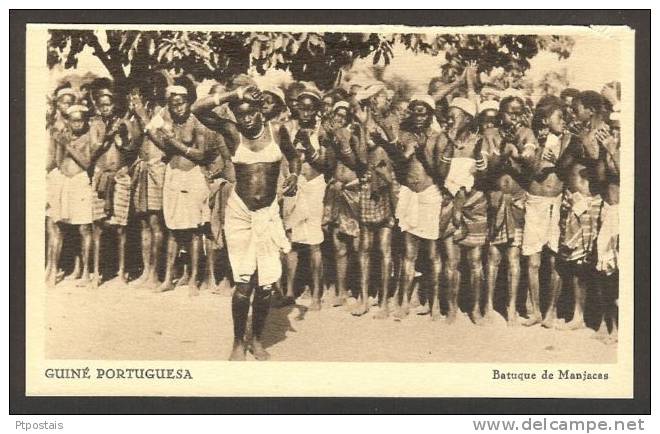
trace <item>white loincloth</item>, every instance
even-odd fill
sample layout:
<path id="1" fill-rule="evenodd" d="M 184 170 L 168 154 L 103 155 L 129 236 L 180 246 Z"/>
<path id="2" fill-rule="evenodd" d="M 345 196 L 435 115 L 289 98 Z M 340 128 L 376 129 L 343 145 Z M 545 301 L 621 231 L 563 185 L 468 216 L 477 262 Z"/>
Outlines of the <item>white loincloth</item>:
<path id="1" fill-rule="evenodd" d="M 210 220 L 210 211 L 205 202 L 210 192 L 204 176 L 198 165 L 188 171 L 173 168 L 168 164 L 165 171 L 165 177 L 163 187 L 163 210 L 164 218 L 167 228 L 173 230 L 193 229 L 201 226 Z"/>
<path id="2" fill-rule="evenodd" d="M 473 158 L 459 157 L 455 157 L 451 159 L 449 172 L 445 181 L 445 187 L 454 197 L 461 187 L 465 187 L 466 191 L 470 192 L 474 184 L 474 173 L 476 169 L 476 163 Z"/>
<path id="3" fill-rule="evenodd" d="M 601 216 L 601 227 L 596 240 L 598 257 L 597 258 L 596 269 L 609 275 L 615 272 L 618 268 L 618 259 L 619 221 L 618 204 L 611 205 L 604 203 Z"/>
<path id="4" fill-rule="evenodd" d="M 281 276 L 282 270 L 280 252 L 289 253 L 291 246 L 285 234 L 283 224 L 279 214 L 279 207 L 276 200 L 269 206 L 251 212 L 234 190 L 229 197 L 225 211 L 224 229 L 230 263 L 235 281 L 241 283 L 248 283 L 256 270 L 258 277 L 258 285 L 268 285 L 276 282 Z"/>
<path id="5" fill-rule="evenodd" d="M 522 255 L 529 256 L 541 252 L 544 246 L 548 246 L 553 252 L 557 252 L 560 234 L 559 222 L 562 199 L 562 195 L 560 194 L 554 197 L 539 196 L 528 194 L 525 205 L 525 223 L 523 232 L 522 249 Z"/>
<path id="6" fill-rule="evenodd" d="M 289 197 L 285 196 L 283 200 L 283 209 L 284 223 L 286 230 L 291 230 L 291 242 L 309 245 L 317 245 L 322 243 L 324 239 L 322 226 L 324 203 L 326 184 L 323 176 L 320 175 L 311 180 L 306 180 L 303 176 L 299 177 L 297 194 L 293 197 Z"/>
<path id="7" fill-rule="evenodd" d="M 86 172 L 82 172 L 72 177 L 69 177 L 61 173 L 58 169 L 54 169 L 48 176 L 48 203 L 49 207 L 48 216 L 55 222 L 59 222 L 74 225 L 92 224 L 92 190 L 90 181 Z"/>
<path id="8" fill-rule="evenodd" d="M 440 237 L 439 226 L 442 202 L 442 195 L 438 187 L 435 184 L 428 187 L 421 192 L 414 192 L 405 186 L 401 186 L 395 215 L 403 232 L 407 232 L 424 239 L 436 240 Z"/>

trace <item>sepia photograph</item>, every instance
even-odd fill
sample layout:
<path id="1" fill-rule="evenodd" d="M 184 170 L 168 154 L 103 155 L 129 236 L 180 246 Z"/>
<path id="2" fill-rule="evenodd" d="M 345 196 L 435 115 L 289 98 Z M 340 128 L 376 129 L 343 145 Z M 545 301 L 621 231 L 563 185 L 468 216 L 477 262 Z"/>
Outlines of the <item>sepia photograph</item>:
<path id="1" fill-rule="evenodd" d="M 27 25 L 27 268 L 27 392 L 35 395 L 334 396 L 453 396 L 626 397 L 632 395 L 633 285 L 634 49 L 635 31 L 626 26 L 495 26 L 439 27 L 389 26 L 43 24 Z"/>

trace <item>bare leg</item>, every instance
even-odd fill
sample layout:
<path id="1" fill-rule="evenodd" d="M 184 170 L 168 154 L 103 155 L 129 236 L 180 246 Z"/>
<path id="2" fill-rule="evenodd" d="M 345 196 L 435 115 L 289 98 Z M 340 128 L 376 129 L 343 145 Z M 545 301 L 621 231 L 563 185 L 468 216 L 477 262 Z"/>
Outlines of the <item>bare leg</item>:
<path id="1" fill-rule="evenodd" d="M 418 253 L 420 239 L 414 235 L 407 232 L 403 232 L 404 255 L 402 261 L 401 273 L 399 283 L 399 296 L 401 300 L 394 314 L 395 318 L 402 318 L 408 315 L 409 311 L 409 299 L 415 274 L 415 264 Z"/>
<path id="2" fill-rule="evenodd" d="M 442 269 L 442 262 L 438 242 L 437 240 L 427 240 L 429 260 L 431 264 L 430 270 L 431 276 L 430 280 L 431 288 L 430 294 L 427 297 L 427 305 L 429 306 L 431 314 L 431 320 L 436 321 L 441 318 L 439 292 L 440 288 L 440 281 Z"/>
<path id="3" fill-rule="evenodd" d="M 531 326 L 540 323 L 542 319 L 540 308 L 540 292 L 539 273 L 541 262 L 541 252 L 529 255 L 528 262 L 528 279 L 529 289 L 527 297 L 530 308 L 527 312 L 528 318 L 523 324 L 526 326 Z"/>
<path id="4" fill-rule="evenodd" d="M 49 240 L 49 248 L 50 254 L 46 277 L 48 286 L 53 287 L 57 282 L 57 274 L 59 266 L 59 263 L 62 246 L 62 235 L 60 227 L 56 224 L 52 222 L 52 227 L 50 231 Z"/>
<path id="5" fill-rule="evenodd" d="M 76 254 L 74 260 L 74 268 L 73 270 L 69 275 L 65 277 L 65 280 L 76 280 L 80 279 L 81 275 L 81 256 L 80 254 Z"/>
<path id="6" fill-rule="evenodd" d="M 125 265 L 126 243 L 126 228 L 122 226 L 117 226 L 118 248 L 118 277 L 119 281 L 123 284 L 127 283 L 125 272 Z"/>
<path id="7" fill-rule="evenodd" d="M 236 283 L 236 289 L 232 297 L 232 314 L 234 333 L 234 340 L 232 352 L 229 359 L 231 361 L 244 361 L 246 348 L 244 340 L 246 331 L 248 314 L 250 306 L 250 299 L 252 291 L 252 283 Z"/>
<path id="8" fill-rule="evenodd" d="M 352 311 L 352 315 L 359 316 L 363 315 L 368 312 L 369 309 L 368 294 L 370 283 L 369 279 L 371 262 L 370 257 L 373 246 L 374 231 L 372 228 L 364 227 L 360 233 L 359 264 L 360 272 L 360 288 L 361 294 L 358 303 Z"/>
<path id="9" fill-rule="evenodd" d="M 461 253 L 461 247 L 454 243 L 453 239 L 450 237 L 444 241 L 445 250 L 447 259 L 444 265 L 444 270 L 445 278 L 448 283 L 448 310 L 447 323 L 451 324 L 455 322 L 458 314 L 458 294 L 461 275 L 460 277 L 459 265 Z"/>
<path id="10" fill-rule="evenodd" d="M 213 241 L 209 239 L 205 239 L 206 249 L 206 275 L 205 279 L 203 283 L 203 287 L 213 292 L 217 291 L 217 286 L 215 273 L 216 253 L 215 247 Z"/>
<path id="11" fill-rule="evenodd" d="M 481 246 L 469 248 L 468 258 L 470 269 L 470 281 L 473 292 L 473 307 L 472 312 L 474 322 L 481 321 L 480 303 L 483 275 L 483 268 L 481 258 Z"/>
<path id="12" fill-rule="evenodd" d="M 101 241 L 103 230 L 103 223 L 101 221 L 93 223 L 93 233 L 94 255 L 94 277 L 90 284 L 91 288 L 96 289 L 101 283 L 100 257 L 101 249 Z"/>
<path id="13" fill-rule="evenodd" d="M 582 270 L 583 266 L 574 264 L 573 267 L 573 274 L 572 279 L 574 294 L 574 312 L 571 321 L 565 324 L 563 328 L 572 330 L 585 328 L 586 326 L 584 320 L 584 305 L 586 297 L 586 291 L 583 285 L 583 279 L 584 270 Z"/>
<path id="14" fill-rule="evenodd" d="M 544 319 L 541 326 L 548 328 L 554 328 L 557 318 L 557 303 L 562 287 L 562 278 L 558 271 L 557 266 L 558 266 L 556 258 L 553 254 L 550 258 L 550 268 L 551 272 L 550 281 L 550 303 Z"/>
<path id="15" fill-rule="evenodd" d="M 143 271 L 139 278 L 131 282 L 131 285 L 138 286 L 146 283 L 151 272 L 151 259 L 152 233 L 146 216 L 140 219 L 141 231 L 141 252 L 143 264 Z"/>
<path id="16" fill-rule="evenodd" d="M 294 286 L 295 274 L 297 269 L 298 263 L 298 252 L 295 246 L 288 252 L 285 257 L 287 275 L 286 276 L 286 283 L 287 287 L 286 292 L 286 296 L 292 298 L 290 299 L 295 299 Z"/>
<path id="17" fill-rule="evenodd" d="M 251 350 L 256 360 L 262 361 L 270 359 L 270 354 L 263 348 L 262 337 L 269 310 L 272 291 L 272 288 L 269 284 L 268 286 L 258 287 L 256 289 L 252 307 L 252 339 Z"/>
<path id="18" fill-rule="evenodd" d="M 158 275 L 163 244 L 164 234 L 164 230 L 160 214 L 153 213 L 149 217 L 149 225 L 151 229 L 152 236 L 151 249 L 151 259 L 150 274 L 147 282 L 147 286 L 152 287 L 157 287 L 159 284 Z"/>
<path id="19" fill-rule="evenodd" d="M 92 226 L 89 224 L 85 225 L 80 225 L 79 229 L 81 236 L 81 241 L 82 245 L 81 247 L 82 267 L 81 282 L 86 283 L 90 282 L 90 270 L 92 251 Z"/>
<path id="20" fill-rule="evenodd" d="M 322 278 L 323 266 L 322 259 L 321 244 L 317 245 L 309 245 L 310 253 L 311 270 L 312 278 L 312 301 L 309 308 L 311 310 L 321 310 L 321 300 Z"/>
<path id="21" fill-rule="evenodd" d="M 174 289 L 173 278 L 173 270 L 178 248 L 178 244 L 173 233 L 171 231 L 168 235 L 167 248 L 166 267 L 165 278 L 163 282 L 154 292 L 162 292 L 169 291 Z"/>
<path id="22" fill-rule="evenodd" d="M 200 262 L 201 240 L 201 234 L 197 231 L 192 232 L 191 247 L 191 273 L 190 280 L 188 285 L 189 289 L 189 296 L 199 296 L 199 282 L 198 275 Z"/>
<path id="23" fill-rule="evenodd" d="M 337 228 L 332 228 L 332 238 L 334 250 L 336 271 L 336 285 L 338 293 L 335 301 L 333 304 L 334 307 L 345 305 L 347 298 L 347 281 L 346 283 L 348 264 L 348 243 L 340 238 Z"/>
<path id="24" fill-rule="evenodd" d="M 378 247 L 380 255 L 381 272 L 380 274 L 381 278 L 380 285 L 382 289 L 380 296 L 379 304 L 380 308 L 375 317 L 379 319 L 387 318 L 388 314 L 388 295 L 390 284 L 390 279 L 392 272 L 392 251 L 391 247 L 392 237 L 392 230 L 388 227 L 382 227 L 377 230 L 378 242 Z"/>
<path id="25" fill-rule="evenodd" d="M 492 322 L 497 314 L 494 309 L 493 303 L 494 299 L 494 295 L 501 259 L 501 252 L 499 246 L 491 245 L 488 249 L 488 259 L 487 282 L 487 302 L 485 308 L 484 317 L 490 322 Z"/>
<path id="26" fill-rule="evenodd" d="M 514 326 L 518 324 L 518 316 L 516 308 L 516 304 L 520 277 L 520 248 L 516 246 L 510 246 L 507 250 L 508 282 L 508 297 L 507 320 L 507 325 Z"/>

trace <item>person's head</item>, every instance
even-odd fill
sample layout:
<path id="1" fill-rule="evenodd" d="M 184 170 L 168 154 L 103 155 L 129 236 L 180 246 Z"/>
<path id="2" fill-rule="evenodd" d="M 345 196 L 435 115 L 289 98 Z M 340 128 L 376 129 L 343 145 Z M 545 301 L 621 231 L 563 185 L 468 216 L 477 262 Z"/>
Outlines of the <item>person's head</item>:
<path id="1" fill-rule="evenodd" d="M 499 103 L 494 100 L 488 100 L 480 103 L 479 106 L 479 126 L 482 131 L 491 128 L 497 127 L 499 123 Z"/>
<path id="2" fill-rule="evenodd" d="M 410 114 L 410 127 L 417 131 L 424 131 L 429 128 L 432 122 L 433 118 L 435 102 L 429 95 L 416 95 L 412 97 L 408 106 L 408 110 Z"/>
<path id="3" fill-rule="evenodd" d="M 73 105 L 76 101 L 76 96 L 75 92 L 72 88 L 68 87 L 64 87 L 57 90 L 55 94 L 56 96 L 56 107 L 58 112 L 62 115 L 66 114 L 67 109 Z"/>
<path id="4" fill-rule="evenodd" d="M 590 120 L 596 116 L 599 116 L 603 113 L 604 105 L 602 96 L 597 92 L 588 90 L 579 93 L 572 101 L 572 107 L 576 117 L 581 122 L 585 122 Z"/>
<path id="5" fill-rule="evenodd" d="M 580 160 L 570 168 L 569 175 L 569 190 L 573 193 L 579 192 L 583 195 L 588 196 L 592 194 L 591 187 L 591 179 L 593 178 L 594 168 L 587 160 Z"/>
<path id="6" fill-rule="evenodd" d="M 189 114 L 188 90 L 182 86 L 173 85 L 167 88 L 167 104 L 168 110 L 173 121 L 177 123 L 180 123 L 184 121 L 188 118 Z"/>
<path id="7" fill-rule="evenodd" d="M 238 129 L 245 135 L 252 137 L 260 132 L 264 123 L 264 119 L 260 104 L 256 101 L 248 99 L 244 99 L 238 103 L 232 104 L 231 108 L 236 119 Z"/>
<path id="8" fill-rule="evenodd" d="M 565 104 L 568 106 L 572 106 L 573 99 L 578 96 L 580 92 L 577 89 L 573 88 L 565 88 L 560 94 L 560 98 L 563 102 Z"/>
<path id="9" fill-rule="evenodd" d="M 408 108 L 409 105 L 409 101 L 404 100 L 400 100 L 392 104 L 392 108 L 394 112 L 397 116 L 400 122 L 402 122 L 406 119 L 410 117 L 410 112 Z"/>
<path id="10" fill-rule="evenodd" d="M 115 108 L 114 95 L 110 89 L 104 88 L 97 90 L 95 100 L 95 106 L 98 113 L 102 118 L 107 119 L 111 118 L 115 112 Z"/>
<path id="11" fill-rule="evenodd" d="M 387 89 L 383 83 L 377 82 L 360 89 L 355 97 L 362 103 L 367 105 L 372 112 L 378 114 L 384 114 L 388 111 L 390 102 Z"/>
<path id="12" fill-rule="evenodd" d="M 564 117 L 563 103 L 562 103 L 561 99 L 555 96 L 545 96 L 538 102 L 532 121 L 532 128 L 537 135 L 541 132 L 544 131 L 558 135 L 564 131 L 566 124 Z"/>
<path id="13" fill-rule="evenodd" d="M 501 97 L 501 91 L 497 88 L 491 85 L 484 85 L 480 92 L 480 102 L 491 101 L 499 101 Z"/>
<path id="14" fill-rule="evenodd" d="M 506 127 L 518 127 L 523 121 L 525 114 L 525 103 L 522 98 L 515 96 L 507 96 L 500 103 L 500 113 L 502 125 Z"/>
<path id="15" fill-rule="evenodd" d="M 297 99 L 297 105 L 298 119 L 301 126 L 307 128 L 313 127 L 316 123 L 321 101 L 320 97 L 314 93 L 307 91 L 305 91 L 300 93 Z"/>
<path id="16" fill-rule="evenodd" d="M 447 126 L 448 126 L 450 133 L 454 135 L 468 127 L 473 123 L 476 112 L 476 106 L 471 100 L 461 97 L 453 98 L 449 106 Z"/>
<path id="17" fill-rule="evenodd" d="M 331 110 L 332 115 L 331 119 L 333 128 L 342 128 L 348 125 L 350 121 L 350 106 L 348 102 L 344 101 L 339 101 L 334 104 Z"/>
<path id="18" fill-rule="evenodd" d="M 273 119 L 282 113 L 286 109 L 284 92 L 278 88 L 267 88 L 262 93 L 262 113 L 267 120 Z"/>
<path id="19" fill-rule="evenodd" d="M 322 113 L 325 114 L 331 113 L 335 102 L 335 100 L 333 96 L 329 94 L 327 94 L 323 96 L 322 103 Z"/>
<path id="20" fill-rule="evenodd" d="M 79 135 L 85 132 L 88 126 L 87 120 L 88 116 L 87 117 L 88 110 L 86 106 L 80 105 L 72 105 L 67 109 L 66 114 L 66 118 L 69 126 L 71 130 L 74 134 Z"/>

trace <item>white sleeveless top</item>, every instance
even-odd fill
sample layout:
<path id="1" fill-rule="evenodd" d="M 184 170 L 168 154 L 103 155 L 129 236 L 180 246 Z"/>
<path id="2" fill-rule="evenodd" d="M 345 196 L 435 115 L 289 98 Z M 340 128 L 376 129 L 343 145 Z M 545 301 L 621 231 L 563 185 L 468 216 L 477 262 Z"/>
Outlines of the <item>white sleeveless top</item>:
<path id="1" fill-rule="evenodd" d="M 232 162 L 242 164 L 269 163 L 277 162 L 281 161 L 283 156 L 280 147 L 274 140 L 270 123 L 267 124 L 267 134 L 265 130 L 260 137 L 253 139 L 244 138 L 240 133 L 239 144 L 232 158 Z M 243 144 L 244 140 L 251 142 L 261 142 L 268 141 L 268 144 L 262 149 L 258 151 L 254 151 L 247 146 Z"/>

